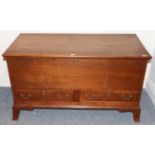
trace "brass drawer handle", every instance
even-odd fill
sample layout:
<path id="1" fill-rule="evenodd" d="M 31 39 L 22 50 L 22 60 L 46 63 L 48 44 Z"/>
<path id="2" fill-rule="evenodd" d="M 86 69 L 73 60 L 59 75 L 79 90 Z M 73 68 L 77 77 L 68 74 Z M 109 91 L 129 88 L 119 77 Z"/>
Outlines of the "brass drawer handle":
<path id="1" fill-rule="evenodd" d="M 31 94 L 23 95 L 25 94 L 20 94 L 20 97 L 24 99 L 28 99 L 32 97 L 32 95 Z"/>
<path id="2" fill-rule="evenodd" d="M 88 101 L 89 100 L 95 99 L 92 97 L 87 97 Z"/>
<path id="3" fill-rule="evenodd" d="M 122 95 L 122 98 L 125 100 L 130 100 L 134 97 L 133 96 L 131 93 L 129 96 Z"/>
<path id="4" fill-rule="evenodd" d="M 87 99 L 90 100 L 96 99 L 96 95 L 94 94 L 91 95 L 93 96 L 87 96 L 86 94 Z"/>
<path id="5" fill-rule="evenodd" d="M 69 94 L 65 94 L 66 99 L 68 96 L 69 98 Z"/>

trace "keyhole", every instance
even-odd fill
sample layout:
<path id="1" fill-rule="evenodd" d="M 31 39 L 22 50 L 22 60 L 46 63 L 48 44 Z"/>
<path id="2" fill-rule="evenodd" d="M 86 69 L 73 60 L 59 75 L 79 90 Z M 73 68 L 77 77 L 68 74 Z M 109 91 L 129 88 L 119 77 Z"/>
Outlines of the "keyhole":
<path id="1" fill-rule="evenodd" d="M 76 58 L 75 57 L 74 62 L 75 65 L 78 64 L 78 59 Z"/>

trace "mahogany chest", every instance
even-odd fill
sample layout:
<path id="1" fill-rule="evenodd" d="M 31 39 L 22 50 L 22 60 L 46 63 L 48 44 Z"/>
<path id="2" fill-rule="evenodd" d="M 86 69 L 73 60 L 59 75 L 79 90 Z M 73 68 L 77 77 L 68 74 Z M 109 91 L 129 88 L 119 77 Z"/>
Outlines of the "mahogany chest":
<path id="1" fill-rule="evenodd" d="M 3 55 L 7 62 L 10 79 L 11 83 L 14 102 L 13 105 L 13 121 L 18 119 L 20 110 L 32 110 L 36 108 L 64 108 L 87 109 L 115 109 L 123 112 L 128 111 L 133 113 L 134 121 L 140 121 L 140 100 L 145 72 L 148 61 L 151 57 L 148 53 L 135 34 L 20 34 L 17 38 Z"/>

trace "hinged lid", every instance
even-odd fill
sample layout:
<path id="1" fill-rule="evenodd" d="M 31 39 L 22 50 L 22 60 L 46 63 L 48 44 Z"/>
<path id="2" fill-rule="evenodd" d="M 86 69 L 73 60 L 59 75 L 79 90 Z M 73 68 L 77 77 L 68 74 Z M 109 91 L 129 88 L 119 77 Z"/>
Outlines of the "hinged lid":
<path id="1" fill-rule="evenodd" d="M 135 34 L 20 34 L 17 38 L 3 55 L 5 58 L 10 57 L 77 57 L 98 58 L 135 58 L 150 59 L 151 57 L 139 40 Z"/>

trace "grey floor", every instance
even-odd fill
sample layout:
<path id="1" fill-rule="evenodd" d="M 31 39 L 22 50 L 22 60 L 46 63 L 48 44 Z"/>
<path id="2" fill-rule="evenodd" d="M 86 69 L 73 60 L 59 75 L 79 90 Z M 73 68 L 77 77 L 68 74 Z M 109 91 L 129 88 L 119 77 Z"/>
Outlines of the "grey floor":
<path id="1" fill-rule="evenodd" d="M 18 121 L 12 121 L 12 98 L 10 88 L 0 88 L 0 124 L 3 125 L 12 125 L 10 124 L 17 125 L 21 125 L 25 124 L 30 125 L 61 125 L 109 125 L 114 125 L 133 124 L 131 125 L 138 124 L 155 124 L 155 107 L 152 103 L 145 90 L 142 92 L 141 107 L 142 111 L 141 112 L 141 122 L 139 123 L 135 123 L 134 124 L 133 119 L 131 112 L 121 113 L 115 110 L 57 110 L 53 109 L 45 110 L 41 110 L 37 109 L 33 111 L 22 111 L 20 112 L 20 116 Z"/>

